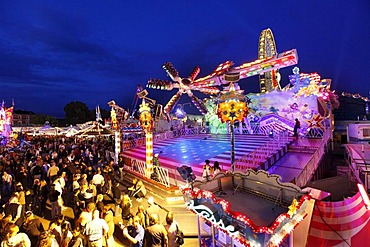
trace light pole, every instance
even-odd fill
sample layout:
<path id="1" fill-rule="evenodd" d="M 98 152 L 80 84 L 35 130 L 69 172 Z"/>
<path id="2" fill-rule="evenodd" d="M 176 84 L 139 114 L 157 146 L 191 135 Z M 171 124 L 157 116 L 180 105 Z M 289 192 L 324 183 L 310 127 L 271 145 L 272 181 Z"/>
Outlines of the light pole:
<path id="1" fill-rule="evenodd" d="M 141 104 L 139 109 L 140 115 L 139 119 L 142 127 L 145 131 L 146 137 L 146 169 L 145 174 L 149 179 L 153 169 L 153 131 L 154 123 L 149 104 L 145 103 L 145 99 L 143 99 L 142 104 Z"/>
<path id="2" fill-rule="evenodd" d="M 230 83 L 229 89 L 226 91 L 222 91 L 219 98 L 219 102 L 217 110 L 218 117 L 220 118 L 223 123 L 227 122 L 230 126 L 231 144 L 231 169 L 233 173 L 235 169 L 235 143 L 234 122 L 237 121 L 242 122 L 243 118 L 247 116 L 248 113 L 247 102 L 245 95 L 243 95 L 244 90 L 235 90 L 234 84 Z"/>

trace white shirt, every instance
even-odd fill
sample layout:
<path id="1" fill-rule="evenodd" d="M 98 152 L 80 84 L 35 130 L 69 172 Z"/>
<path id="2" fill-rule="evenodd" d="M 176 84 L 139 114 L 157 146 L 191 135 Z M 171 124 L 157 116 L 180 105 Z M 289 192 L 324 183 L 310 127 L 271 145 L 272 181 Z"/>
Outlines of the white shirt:
<path id="1" fill-rule="evenodd" d="M 104 180 L 104 177 L 100 174 L 95 174 L 92 179 L 94 184 L 96 185 L 101 184 L 103 184 Z"/>
<path id="2" fill-rule="evenodd" d="M 98 219 L 93 219 L 93 220 L 87 223 L 86 222 L 84 233 L 87 237 L 89 241 L 94 241 L 102 239 L 103 235 L 103 233 L 107 233 L 109 231 L 109 227 L 107 223 L 104 219 L 96 218 Z"/>
<path id="3" fill-rule="evenodd" d="M 7 241 L 5 240 L 1 242 L 1 247 L 31 247 L 31 243 L 29 237 L 24 233 L 19 233 L 12 237 L 8 240 Z"/>

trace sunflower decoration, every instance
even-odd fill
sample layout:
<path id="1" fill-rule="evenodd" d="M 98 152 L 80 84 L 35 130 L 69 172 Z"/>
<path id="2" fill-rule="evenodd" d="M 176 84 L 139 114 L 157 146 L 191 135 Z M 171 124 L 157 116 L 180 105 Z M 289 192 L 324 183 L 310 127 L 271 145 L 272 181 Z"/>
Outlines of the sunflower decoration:
<path id="1" fill-rule="evenodd" d="M 295 214 L 297 210 L 298 202 L 296 199 L 293 199 L 292 204 L 287 208 L 289 209 L 288 213 L 290 216 L 291 217 Z"/>
<path id="2" fill-rule="evenodd" d="M 147 131 L 151 131 L 153 128 L 153 118 L 150 111 L 151 110 L 147 103 L 146 104 L 144 99 L 141 105 L 139 110 L 140 112 L 139 120 L 141 125 L 143 129 Z"/>
<path id="3" fill-rule="evenodd" d="M 236 121 L 242 121 L 244 117 L 246 117 L 248 113 L 248 109 L 247 104 L 249 99 L 243 95 L 244 90 L 236 90 L 232 83 L 228 91 L 223 91 L 220 96 L 217 110 L 217 114 L 223 123 L 228 122 L 232 124 Z"/>

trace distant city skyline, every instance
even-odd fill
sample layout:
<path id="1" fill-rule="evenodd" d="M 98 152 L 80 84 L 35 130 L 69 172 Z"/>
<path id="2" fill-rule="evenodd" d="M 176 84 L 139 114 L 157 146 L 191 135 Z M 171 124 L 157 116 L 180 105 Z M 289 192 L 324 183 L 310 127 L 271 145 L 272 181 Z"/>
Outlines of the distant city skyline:
<path id="1" fill-rule="evenodd" d="M 221 63 L 231 59 L 236 65 L 256 60 L 259 34 L 263 29 L 271 28 L 274 34 L 278 52 L 297 49 L 299 58 L 298 68 L 305 73 L 318 72 L 322 78 L 332 78 L 332 90 L 343 91 L 368 97 L 370 89 L 368 78 L 370 50 L 368 43 L 370 28 L 370 3 L 364 0 L 350 1 L 308 1 L 303 3 L 290 0 L 282 2 L 272 1 L 257 2 L 241 1 L 226 2 L 222 1 L 209 2 L 205 1 L 161 1 L 160 4 L 150 1 L 137 1 L 131 2 L 114 0 L 107 2 L 85 1 L 6 1 L 0 2 L 0 81 L 2 88 L 0 96 L 10 106 L 13 98 L 15 102 L 15 109 L 30 111 L 40 114 L 48 114 L 60 118 L 64 117 L 63 107 L 71 101 L 82 101 L 92 110 L 98 105 L 102 108 L 108 110 L 108 102 L 112 100 L 126 109 L 131 107 L 138 83 L 144 88 L 149 78 L 169 79 L 161 67 L 166 62 L 170 61 L 177 69 L 182 76 L 187 76 L 196 65 L 200 66 L 201 70 L 200 76 L 208 75 Z M 165 104 L 175 92 L 148 89 L 150 98 L 156 99 L 158 103 Z M 258 77 L 243 79 L 239 84 L 246 93 L 259 91 Z M 284 87 L 289 82 L 288 75 L 292 73 L 293 66 L 281 70 L 281 83 Z M 185 95 L 181 102 L 191 102 Z"/>

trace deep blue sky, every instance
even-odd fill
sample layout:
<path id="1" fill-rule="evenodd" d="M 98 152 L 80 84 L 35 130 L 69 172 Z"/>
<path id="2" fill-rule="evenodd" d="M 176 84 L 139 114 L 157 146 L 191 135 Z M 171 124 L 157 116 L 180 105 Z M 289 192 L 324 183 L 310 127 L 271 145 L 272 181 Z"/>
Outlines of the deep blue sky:
<path id="1" fill-rule="evenodd" d="M 1 96 L 9 106 L 13 97 L 17 109 L 27 110 L 64 117 L 63 107 L 69 102 L 78 100 L 86 103 L 91 110 L 98 104 L 102 107 L 108 109 L 107 102 L 113 99 L 122 107 L 130 107 L 138 83 L 145 86 L 149 78 L 167 79 L 166 73 L 160 68 L 166 61 L 171 61 L 183 77 L 188 76 L 194 66 L 199 65 L 201 69 L 200 77 L 211 73 L 218 64 L 231 59 L 237 65 L 257 59 L 257 44 L 260 32 L 266 28 L 272 28 L 279 53 L 296 47 L 299 57 L 299 67 L 302 72 L 318 72 L 324 78 L 333 78 L 332 89 L 356 93 L 367 96 L 370 90 L 369 78 L 370 66 L 370 1 L 343 0 L 329 1 L 316 0 L 312 1 L 244 1 L 207 1 L 203 0 L 171 1 L 127 1 L 119 0 L 99 1 L 95 0 L 63 1 L 23 1 L 1 0 L 0 5 L 0 74 Z M 239 83 L 246 92 L 257 92 L 259 88 L 257 77 L 243 80 Z M 151 97 L 164 104 L 176 92 L 149 90 Z M 281 69 L 282 77 L 281 85 L 286 85 L 292 68 Z M 190 101 L 184 94 L 183 102 Z"/>

